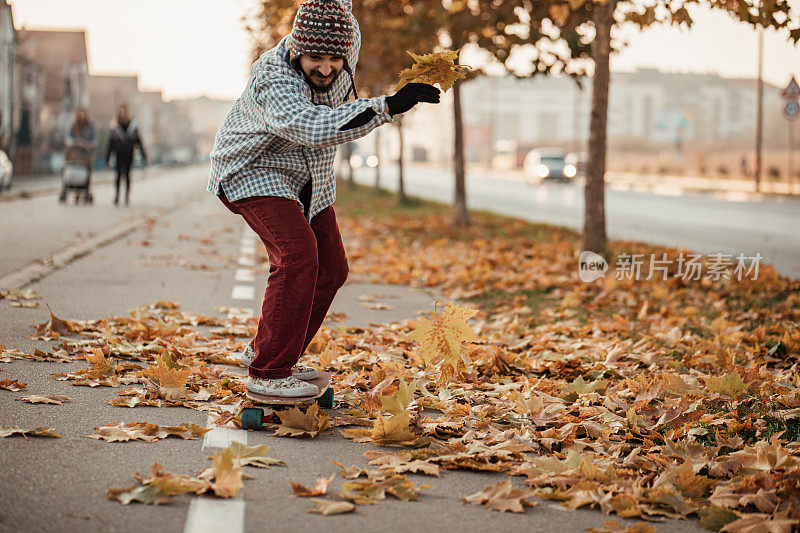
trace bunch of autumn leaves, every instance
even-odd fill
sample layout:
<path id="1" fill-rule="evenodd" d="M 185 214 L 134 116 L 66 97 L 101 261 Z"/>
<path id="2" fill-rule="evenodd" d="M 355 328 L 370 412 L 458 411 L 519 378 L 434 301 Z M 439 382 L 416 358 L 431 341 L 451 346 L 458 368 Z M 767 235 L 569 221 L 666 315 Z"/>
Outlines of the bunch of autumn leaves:
<path id="1" fill-rule="evenodd" d="M 236 495 L 242 487 L 246 475 L 242 469 L 246 466 L 265 468 L 284 463 L 266 456 L 269 447 L 265 445 L 257 446 L 248 446 L 234 441 L 228 448 L 212 457 L 212 466 L 203 470 L 198 476 L 176 474 L 165 472 L 162 466 L 156 463 L 147 477 L 136 473 L 137 485 L 123 489 L 113 488 L 108 491 L 107 497 L 126 505 L 134 501 L 154 505 L 166 503 L 174 496 L 185 494 L 192 494 L 196 495 L 209 494 L 222 498 L 230 498 Z"/>

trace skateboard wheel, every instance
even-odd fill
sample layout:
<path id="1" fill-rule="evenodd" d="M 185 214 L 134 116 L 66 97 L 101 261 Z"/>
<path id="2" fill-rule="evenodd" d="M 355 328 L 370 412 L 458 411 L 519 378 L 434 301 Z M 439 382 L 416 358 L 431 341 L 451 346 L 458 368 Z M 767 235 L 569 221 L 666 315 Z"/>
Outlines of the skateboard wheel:
<path id="1" fill-rule="evenodd" d="M 244 408 L 242 412 L 242 429 L 260 430 L 262 427 L 263 409 L 257 408 Z"/>
<path id="2" fill-rule="evenodd" d="M 319 405 L 325 408 L 332 408 L 334 401 L 334 391 L 332 388 L 328 388 L 318 399 L 317 401 Z"/>

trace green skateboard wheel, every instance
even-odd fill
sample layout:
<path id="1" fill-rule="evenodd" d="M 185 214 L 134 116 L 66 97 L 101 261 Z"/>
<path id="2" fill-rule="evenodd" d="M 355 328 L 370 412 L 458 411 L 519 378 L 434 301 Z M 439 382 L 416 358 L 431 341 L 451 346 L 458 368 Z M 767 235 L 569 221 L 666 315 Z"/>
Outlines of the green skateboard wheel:
<path id="1" fill-rule="evenodd" d="M 245 408 L 242 412 L 242 429 L 260 430 L 262 427 L 262 421 L 264 413 L 263 409 L 257 408 Z"/>
<path id="2" fill-rule="evenodd" d="M 332 388 L 328 388 L 318 399 L 317 401 L 319 405 L 325 408 L 332 408 L 334 401 L 334 391 Z"/>

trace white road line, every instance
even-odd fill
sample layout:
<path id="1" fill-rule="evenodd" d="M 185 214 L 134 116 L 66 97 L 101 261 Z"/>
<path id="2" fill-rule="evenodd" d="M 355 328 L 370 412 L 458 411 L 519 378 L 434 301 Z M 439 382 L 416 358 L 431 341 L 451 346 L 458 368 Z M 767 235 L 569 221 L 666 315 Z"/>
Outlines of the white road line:
<path id="1" fill-rule="evenodd" d="M 183 533 L 217 533 L 221 532 L 242 533 L 244 529 L 245 503 L 241 498 L 226 500 L 220 500 L 202 497 L 194 497 L 190 503 Z M 202 449 L 217 448 L 223 449 L 229 447 L 232 442 L 237 441 L 247 445 L 247 431 L 233 428 L 215 427 L 204 436 Z M 241 240 L 239 266 L 254 266 L 255 235 L 249 227 L 245 226 Z M 231 298 L 237 300 L 252 300 L 254 296 L 254 289 L 252 285 L 234 285 Z M 254 275 L 250 269 L 236 269 L 235 278 L 237 282 L 253 281 Z M 228 316 L 246 314 L 251 317 L 253 313 L 252 308 L 239 308 L 236 312 L 230 311 Z M 206 424 L 211 427 L 211 416 Z M 221 406 L 225 409 L 231 409 L 231 406 Z"/>
<path id="2" fill-rule="evenodd" d="M 247 444 L 247 431 L 245 430 L 222 427 L 213 427 L 213 429 L 205 434 L 202 449 L 213 448 L 227 448 L 233 441 L 237 441 L 243 444 Z M 222 405 L 221 408 L 229 411 L 233 409 L 233 406 L 227 405 Z M 211 427 L 212 423 L 212 416 L 208 417 L 207 427 Z"/>
<path id="3" fill-rule="evenodd" d="M 235 281 L 242 282 L 253 281 L 255 277 L 251 269 L 245 268 L 240 268 L 236 270 L 234 277 Z"/>
<path id="4" fill-rule="evenodd" d="M 183 533 L 218 533 L 223 532 L 238 533 L 244 531 L 245 502 L 241 499 L 220 500 L 201 497 L 197 497 L 191 500 Z"/>
<path id="5" fill-rule="evenodd" d="M 234 285 L 231 295 L 231 298 L 237 300 L 253 300 L 255 295 L 254 287 L 250 285 Z"/>
<path id="6" fill-rule="evenodd" d="M 224 449 L 230 446 L 231 443 L 235 441 L 239 442 L 243 444 L 247 444 L 247 432 L 248 431 L 230 428 L 216 427 L 204 435 L 203 449 L 216 448 Z"/>

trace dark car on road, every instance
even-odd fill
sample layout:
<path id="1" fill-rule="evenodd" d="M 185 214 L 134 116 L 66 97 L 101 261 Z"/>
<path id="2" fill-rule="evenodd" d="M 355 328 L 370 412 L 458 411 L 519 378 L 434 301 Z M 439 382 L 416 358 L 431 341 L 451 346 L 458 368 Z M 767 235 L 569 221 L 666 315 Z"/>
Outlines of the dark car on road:
<path id="1" fill-rule="evenodd" d="M 576 176 L 577 170 L 575 166 L 566 162 L 567 155 L 564 150 L 557 148 L 539 148 L 530 151 L 527 155 L 523 166 L 525 173 L 526 182 L 536 184 L 540 183 L 545 180 L 552 180 L 569 181 Z"/>

